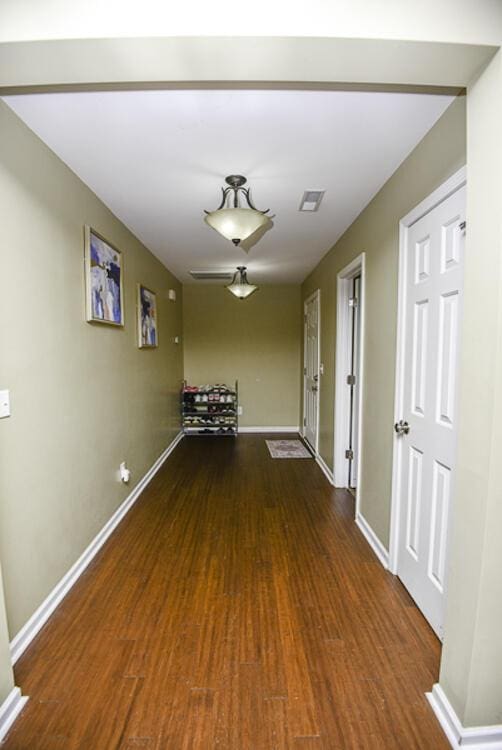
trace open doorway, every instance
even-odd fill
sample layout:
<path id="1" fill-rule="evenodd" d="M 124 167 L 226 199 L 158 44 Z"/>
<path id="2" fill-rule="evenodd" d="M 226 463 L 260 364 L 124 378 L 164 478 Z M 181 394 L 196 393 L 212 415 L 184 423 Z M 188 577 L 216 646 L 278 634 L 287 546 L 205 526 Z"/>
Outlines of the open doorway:
<path id="1" fill-rule="evenodd" d="M 334 477 L 336 486 L 347 488 L 355 495 L 357 508 L 357 492 L 359 481 L 361 454 L 361 420 L 363 355 L 364 295 L 364 283 L 365 257 L 363 253 L 339 273 L 337 279 L 337 320 L 335 404 L 335 438 Z"/>
<path id="2" fill-rule="evenodd" d="M 349 299 L 350 313 L 349 333 L 350 337 L 349 347 L 350 351 L 350 372 L 348 376 L 348 382 L 350 394 L 349 399 L 349 432 L 348 447 L 346 451 L 346 456 L 348 464 L 348 488 L 355 492 L 357 485 L 357 466 L 359 455 L 358 446 L 359 408 L 360 364 L 360 303 L 361 275 L 359 274 L 351 280 L 351 295 Z"/>
<path id="3" fill-rule="evenodd" d="M 304 307 L 304 390 L 303 413 L 303 437 L 317 456 L 318 448 L 319 416 L 319 383 L 320 361 L 320 291 L 316 290 L 312 295 L 305 300 Z"/>

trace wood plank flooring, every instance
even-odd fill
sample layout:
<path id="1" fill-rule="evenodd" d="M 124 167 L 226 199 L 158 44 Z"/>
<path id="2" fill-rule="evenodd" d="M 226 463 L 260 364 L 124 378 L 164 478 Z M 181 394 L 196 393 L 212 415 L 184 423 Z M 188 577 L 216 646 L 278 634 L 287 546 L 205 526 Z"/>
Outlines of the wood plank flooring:
<path id="1" fill-rule="evenodd" d="M 440 644 L 399 582 L 382 568 L 354 523 L 354 500 L 348 492 L 333 490 L 313 460 L 271 460 L 262 435 L 243 435 L 236 438 L 194 438 L 183 440 L 15 668 L 16 681 L 31 699 L 3 745 L 3 750 L 283 750 L 445 750 L 449 747 L 423 695 L 438 678 Z"/>

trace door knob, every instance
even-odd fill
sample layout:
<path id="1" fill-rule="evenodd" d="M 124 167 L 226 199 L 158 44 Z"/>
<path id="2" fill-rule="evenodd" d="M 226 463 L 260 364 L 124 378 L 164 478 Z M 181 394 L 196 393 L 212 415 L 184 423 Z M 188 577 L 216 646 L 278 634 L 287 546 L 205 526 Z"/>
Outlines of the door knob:
<path id="1" fill-rule="evenodd" d="M 317 382 L 319 378 L 319 375 L 317 374 L 316 373 L 313 377 L 314 381 L 316 381 Z"/>
<path id="2" fill-rule="evenodd" d="M 318 390 L 318 385 L 317 387 L 316 385 L 311 387 L 312 392 L 317 392 Z"/>
<path id="3" fill-rule="evenodd" d="M 410 426 L 409 426 L 408 422 L 407 422 L 403 420 L 399 420 L 401 421 L 395 423 L 394 425 L 394 429 L 397 435 L 399 436 L 408 434 L 410 430 Z"/>

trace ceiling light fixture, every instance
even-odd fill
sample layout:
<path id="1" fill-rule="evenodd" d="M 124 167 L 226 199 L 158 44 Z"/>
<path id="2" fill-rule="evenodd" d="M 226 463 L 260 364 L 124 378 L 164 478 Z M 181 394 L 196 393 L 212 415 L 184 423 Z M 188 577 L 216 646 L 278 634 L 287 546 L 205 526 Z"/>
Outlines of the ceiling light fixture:
<path id="1" fill-rule="evenodd" d="M 265 215 L 270 209 L 263 211 L 257 210 L 251 201 L 249 188 L 243 188 L 248 179 L 241 175 L 230 175 L 225 178 L 228 187 L 222 189 L 223 196 L 221 204 L 216 210 L 211 212 L 205 211 L 206 215 L 205 219 L 206 223 L 237 246 L 244 240 L 251 236 L 256 230 L 270 223 L 270 218 Z M 249 208 L 240 208 L 239 193 L 243 193 Z"/>
<path id="2" fill-rule="evenodd" d="M 229 291 L 241 300 L 248 297 L 259 288 L 257 286 L 249 283 L 247 278 L 246 267 L 242 266 L 238 266 L 231 284 L 226 287 Z"/>

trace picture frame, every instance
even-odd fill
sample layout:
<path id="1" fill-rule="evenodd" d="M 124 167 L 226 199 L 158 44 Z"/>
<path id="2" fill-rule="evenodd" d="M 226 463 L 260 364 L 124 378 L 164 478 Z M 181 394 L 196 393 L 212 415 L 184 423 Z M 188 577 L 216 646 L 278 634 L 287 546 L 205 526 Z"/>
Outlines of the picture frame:
<path id="1" fill-rule="evenodd" d="M 156 293 L 151 290 L 147 287 L 139 283 L 137 286 L 137 313 L 138 335 L 138 347 L 142 349 L 145 348 L 158 348 L 158 317 Z"/>
<path id="2" fill-rule="evenodd" d="M 85 226 L 85 256 L 86 320 L 91 323 L 98 323 L 118 327 L 124 327 L 123 263 L 123 256 L 121 251 L 90 226 Z"/>

